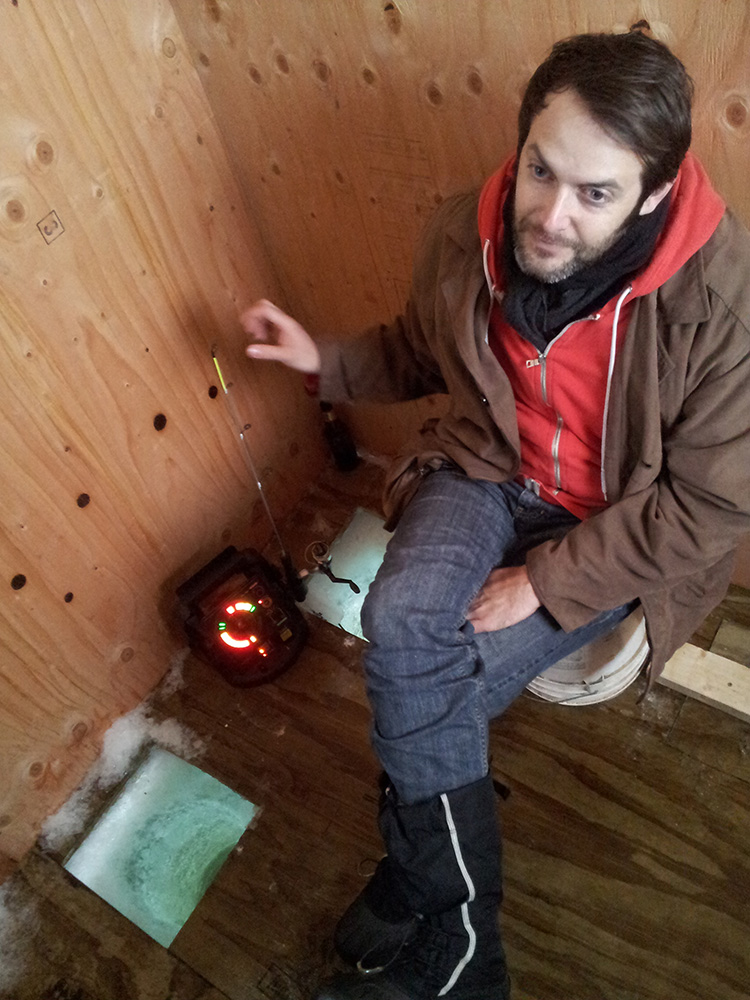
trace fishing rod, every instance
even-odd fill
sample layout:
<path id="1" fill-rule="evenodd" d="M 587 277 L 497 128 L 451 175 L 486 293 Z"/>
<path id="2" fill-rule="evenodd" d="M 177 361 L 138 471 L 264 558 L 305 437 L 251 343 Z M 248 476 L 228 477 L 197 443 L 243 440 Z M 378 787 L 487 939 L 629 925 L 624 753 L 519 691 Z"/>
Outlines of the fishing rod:
<path id="1" fill-rule="evenodd" d="M 265 494 L 246 435 L 251 425 L 242 421 L 230 390 L 234 384 L 225 380 L 217 355 L 217 345 L 212 345 L 211 355 L 221 386 L 227 408 L 242 445 L 242 453 L 249 471 L 254 481 L 281 554 L 281 560 L 287 585 L 296 601 L 304 601 L 306 594 L 306 587 L 295 567 L 282 539 Z"/>

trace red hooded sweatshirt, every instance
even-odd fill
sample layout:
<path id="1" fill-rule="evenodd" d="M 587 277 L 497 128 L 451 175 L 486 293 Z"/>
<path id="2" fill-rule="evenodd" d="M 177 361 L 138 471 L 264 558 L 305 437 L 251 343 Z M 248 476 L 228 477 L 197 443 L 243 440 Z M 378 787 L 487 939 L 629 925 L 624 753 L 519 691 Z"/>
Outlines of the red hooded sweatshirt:
<path id="1" fill-rule="evenodd" d="M 521 446 L 521 479 L 532 480 L 543 499 L 560 504 L 582 519 L 608 505 L 603 476 L 603 461 L 606 445 L 606 423 L 610 389 L 618 347 L 626 335 L 634 300 L 659 288 L 713 235 L 726 207 L 713 188 L 697 158 L 688 153 L 672 189 L 668 216 L 649 263 L 626 287 L 595 314 L 567 325 L 547 346 L 542 354 L 505 321 L 501 307 L 504 284 L 502 272 L 503 204 L 513 181 L 515 161 L 513 157 L 487 181 L 480 195 L 478 219 L 487 279 L 494 301 L 488 343 L 510 379 L 515 398 Z"/>

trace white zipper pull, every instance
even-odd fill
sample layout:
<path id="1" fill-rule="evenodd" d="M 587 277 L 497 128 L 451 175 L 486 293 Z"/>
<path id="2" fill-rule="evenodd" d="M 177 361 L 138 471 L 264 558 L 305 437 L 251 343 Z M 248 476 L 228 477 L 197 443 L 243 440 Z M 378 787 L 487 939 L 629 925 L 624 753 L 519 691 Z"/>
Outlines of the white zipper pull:
<path id="1" fill-rule="evenodd" d="M 525 366 L 528 369 L 541 365 L 541 357 L 537 357 L 536 359 L 530 359 L 526 361 Z"/>

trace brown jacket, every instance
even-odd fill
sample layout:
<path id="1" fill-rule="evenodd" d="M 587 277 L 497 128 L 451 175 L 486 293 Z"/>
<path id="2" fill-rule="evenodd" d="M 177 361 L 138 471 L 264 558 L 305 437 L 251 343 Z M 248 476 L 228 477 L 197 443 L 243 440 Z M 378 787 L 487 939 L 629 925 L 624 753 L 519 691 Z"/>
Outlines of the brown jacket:
<path id="1" fill-rule="evenodd" d="M 654 292 L 636 300 L 624 344 L 617 356 L 608 416 L 604 471 L 611 507 L 575 526 L 563 539 L 542 544 L 528 553 L 527 566 L 535 593 L 564 629 L 572 630 L 604 611 L 638 598 L 644 607 L 654 674 L 726 594 L 737 543 L 750 526 L 750 236 L 728 210 L 713 236 L 677 273 Z M 477 230 L 477 195 L 467 195 L 447 200 L 427 226 L 416 255 L 411 298 L 404 316 L 348 342 L 322 343 L 321 397 L 334 401 L 364 399 L 390 403 L 446 391 L 451 396 L 448 415 L 426 423 L 410 450 L 395 460 L 386 485 L 385 504 L 391 527 L 416 487 L 421 473 L 446 457 L 472 477 L 501 482 L 517 475 L 519 455 L 514 401 L 508 380 L 485 341 L 491 300 L 485 282 Z"/>

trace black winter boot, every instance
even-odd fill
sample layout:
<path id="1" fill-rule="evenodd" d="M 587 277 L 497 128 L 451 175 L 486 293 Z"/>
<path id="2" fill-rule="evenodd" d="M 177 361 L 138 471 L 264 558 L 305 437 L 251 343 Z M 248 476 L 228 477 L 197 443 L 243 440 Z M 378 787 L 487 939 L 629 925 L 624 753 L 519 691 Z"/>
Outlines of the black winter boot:
<path id="1" fill-rule="evenodd" d="M 393 790 L 386 794 L 380 813 L 380 826 L 388 852 L 370 884 L 344 915 L 337 931 L 336 944 L 343 956 L 371 973 L 338 976 L 317 994 L 317 1000 L 429 1000 L 446 995 L 456 1000 L 507 1000 L 511 992 L 496 920 L 501 897 L 500 842 L 494 788 L 489 777 L 415 805 L 400 804 Z"/>
<path id="2" fill-rule="evenodd" d="M 363 973 L 379 972 L 399 955 L 405 944 L 415 936 L 421 919 L 399 883 L 399 866 L 387 854 L 378 864 L 372 878 L 343 914 L 336 927 L 334 943 L 339 956 Z M 378 824 L 381 835 L 385 843 L 393 821 L 390 814 L 396 809 L 397 796 L 386 774 L 382 774 L 380 780 L 380 792 Z"/>

